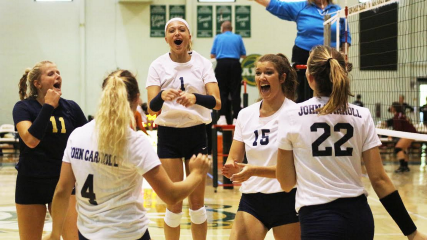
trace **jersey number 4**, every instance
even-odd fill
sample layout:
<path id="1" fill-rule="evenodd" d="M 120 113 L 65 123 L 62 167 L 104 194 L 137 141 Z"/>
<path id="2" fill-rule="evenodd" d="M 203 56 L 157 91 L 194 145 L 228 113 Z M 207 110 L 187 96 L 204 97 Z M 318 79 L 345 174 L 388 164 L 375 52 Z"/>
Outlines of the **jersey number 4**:
<path id="1" fill-rule="evenodd" d="M 98 205 L 96 201 L 96 195 L 93 190 L 93 174 L 89 174 L 81 190 L 81 196 L 85 198 L 89 198 L 89 203 L 93 205 Z"/>
<path id="2" fill-rule="evenodd" d="M 329 137 L 331 136 L 331 127 L 327 123 L 323 122 L 324 123 L 314 123 L 310 128 L 311 132 L 316 132 L 319 128 L 324 130 L 324 133 L 317 139 L 312 144 L 312 150 L 313 156 L 332 156 L 332 147 L 325 147 L 325 150 L 319 150 L 319 146 Z M 344 150 L 341 149 L 341 146 L 351 138 L 353 137 L 353 133 L 354 131 L 353 126 L 348 123 L 339 123 L 334 126 L 334 132 L 340 132 L 341 128 L 347 130 L 346 134 L 340 139 L 334 143 L 335 156 L 352 156 L 353 148 L 347 148 Z"/>

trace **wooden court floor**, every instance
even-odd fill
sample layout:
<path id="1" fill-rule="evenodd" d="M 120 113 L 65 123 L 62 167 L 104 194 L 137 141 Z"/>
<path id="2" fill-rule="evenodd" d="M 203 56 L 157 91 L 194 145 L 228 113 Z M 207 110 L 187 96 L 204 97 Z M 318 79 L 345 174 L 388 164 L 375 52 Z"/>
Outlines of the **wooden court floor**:
<path id="1" fill-rule="evenodd" d="M 425 158 L 419 155 L 411 156 L 411 172 L 402 174 L 395 174 L 394 171 L 397 167 L 396 161 L 389 155 L 383 156 L 386 171 L 399 191 L 402 198 L 411 216 L 417 225 L 419 230 L 427 233 L 427 170 L 425 166 Z M 240 193 L 237 186 L 231 190 L 220 187 L 215 194 L 210 177 L 206 187 L 206 203 L 208 211 L 208 240 L 223 240 L 228 239 L 231 228 L 240 197 Z M 16 212 L 14 202 L 14 196 L 16 175 L 16 171 L 13 166 L 16 161 L 16 156 L 12 154 L 5 154 L 0 160 L 3 164 L 0 168 L 0 239 L 5 240 L 14 240 L 19 239 Z M 401 234 L 397 226 L 382 206 L 375 194 L 366 176 L 362 178 L 367 190 L 369 193 L 368 200 L 374 214 L 375 226 L 375 240 L 389 240 L 408 239 Z M 165 209 L 165 205 L 159 200 L 151 189 L 144 189 L 145 206 L 151 221 L 149 228 L 152 239 L 157 240 L 163 240 L 163 218 Z M 188 209 L 185 209 L 183 219 L 181 223 L 181 239 L 186 240 L 191 239 L 191 233 L 189 229 L 189 222 Z M 51 219 L 47 215 L 45 226 L 45 233 L 49 232 L 51 228 Z M 270 231 L 265 239 L 271 240 L 274 239 Z M 222 181 L 222 175 L 218 178 Z M 189 207 L 185 202 L 185 207 Z"/>

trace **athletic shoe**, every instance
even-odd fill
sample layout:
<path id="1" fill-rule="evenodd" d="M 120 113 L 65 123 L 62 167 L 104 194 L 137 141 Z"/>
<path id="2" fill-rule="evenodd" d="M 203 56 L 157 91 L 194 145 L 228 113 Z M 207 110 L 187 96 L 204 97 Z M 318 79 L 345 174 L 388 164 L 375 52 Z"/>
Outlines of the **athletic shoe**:
<path id="1" fill-rule="evenodd" d="M 400 166 L 399 168 L 395 170 L 395 173 L 399 173 L 408 172 L 410 171 L 409 167 L 405 166 Z"/>

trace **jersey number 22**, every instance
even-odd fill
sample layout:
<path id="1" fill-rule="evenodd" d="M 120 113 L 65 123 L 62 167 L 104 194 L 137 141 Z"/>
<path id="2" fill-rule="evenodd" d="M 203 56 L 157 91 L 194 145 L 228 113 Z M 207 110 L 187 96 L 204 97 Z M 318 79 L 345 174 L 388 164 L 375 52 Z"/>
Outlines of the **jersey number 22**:
<path id="1" fill-rule="evenodd" d="M 324 133 L 312 143 L 312 152 L 313 156 L 332 156 L 332 146 L 325 147 L 325 150 L 319 150 L 319 146 L 329 137 L 331 136 L 331 127 L 327 123 L 323 122 L 318 122 L 313 124 L 310 128 L 311 132 L 316 132 L 319 128 L 324 130 Z M 334 132 L 340 132 L 341 128 L 347 130 L 346 134 L 340 139 L 336 142 L 334 144 L 335 156 L 352 156 L 353 148 L 347 148 L 344 150 L 341 149 L 341 146 L 351 138 L 353 137 L 354 127 L 348 123 L 337 123 L 334 127 Z"/>

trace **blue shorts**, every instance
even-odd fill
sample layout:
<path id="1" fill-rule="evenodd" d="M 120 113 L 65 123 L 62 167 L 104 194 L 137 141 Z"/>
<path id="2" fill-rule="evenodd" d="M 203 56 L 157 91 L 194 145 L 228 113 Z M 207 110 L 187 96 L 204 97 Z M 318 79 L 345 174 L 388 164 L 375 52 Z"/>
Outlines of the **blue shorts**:
<path id="1" fill-rule="evenodd" d="M 28 176 L 23 176 L 18 173 L 16 181 L 15 198 L 15 204 L 39 204 L 44 205 L 52 202 L 56 186 L 59 180 L 59 177 L 43 178 L 39 178 Z M 73 194 L 75 194 L 74 189 L 73 190 Z"/>
<path id="2" fill-rule="evenodd" d="M 207 143 L 206 125 L 202 124 L 191 127 L 183 128 L 166 127 L 164 126 L 158 126 L 157 137 L 158 135 L 157 152 L 159 158 L 181 158 L 190 159 L 192 155 L 196 155 L 199 153 L 208 154 Z"/>
<path id="3" fill-rule="evenodd" d="M 296 189 L 293 189 L 290 193 L 283 192 L 268 194 L 260 193 L 244 194 L 243 193 L 239 204 L 238 211 L 243 211 L 248 213 L 252 215 L 260 221 L 268 230 L 275 227 L 288 224 L 299 222 L 298 215 L 295 210 L 295 199 Z"/>
<path id="4" fill-rule="evenodd" d="M 372 240 L 374 237 L 374 221 L 373 216 L 365 195 L 352 198 L 341 198 L 326 204 L 307 206 L 302 207 L 299 212 L 299 216 L 301 228 L 301 240 Z"/>
<path id="5" fill-rule="evenodd" d="M 138 240 L 149 240 L 151 239 L 150 236 L 148 229 L 146 231 L 141 238 L 137 239 Z M 80 232 L 80 231 L 78 232 L 79 240 L 90 240 L 86 238 L 80 233 Z"/>

